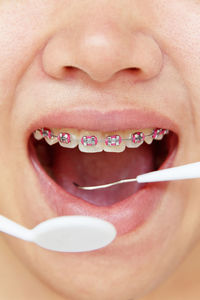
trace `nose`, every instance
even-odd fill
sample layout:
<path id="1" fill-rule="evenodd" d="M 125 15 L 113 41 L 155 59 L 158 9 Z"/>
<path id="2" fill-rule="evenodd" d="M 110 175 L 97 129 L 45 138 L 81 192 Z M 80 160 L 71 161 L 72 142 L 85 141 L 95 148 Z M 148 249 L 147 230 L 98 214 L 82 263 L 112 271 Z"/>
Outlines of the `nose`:
<path id="1" fill-rule="evenodd" d="M 95 20 L 89 20 L 90 16 L 87 16 L 87 22 L 83 18 L 82 22 L 74 23 L 73 28 L 66 23 L 63 29 L 56 32 L 50 39 L 43 51 L 42 61 L 45 72 L 52 77 L 58 79 L 65 79 L 73 69 L 73 74 L 83 74 L 88 76 L 93 80 L 99 82 L 105 82 L 109 80 L 116 74 L 125 70 L 132 70 L 133 81 L 144 81 L 153 78 L 159 74 L 163 64 L 163 57 L 162 52 L 157 42 L 152 36 L 139 31 L 132 24 L 128 26 L 119 26 L 120 20 L 116 21 L 110 19 L 105 21 L 105 17 Z"/>

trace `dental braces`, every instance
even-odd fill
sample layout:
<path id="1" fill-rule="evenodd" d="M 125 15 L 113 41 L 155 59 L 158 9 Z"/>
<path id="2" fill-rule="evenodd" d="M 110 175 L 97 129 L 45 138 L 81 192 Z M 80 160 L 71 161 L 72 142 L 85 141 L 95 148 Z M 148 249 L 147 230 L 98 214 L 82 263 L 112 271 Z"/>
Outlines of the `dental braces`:
<path id="1" fill-rule="evenodd" d="M 115 146 L 120 146 L 123 140 L 124 141 L 130 141 L 134 144 L 142 144 L 145 140 L 146 137 L 152 137 L 153 140 L 160 140 L 164 137 L 163 136 L 169 133 L 168 129 L 155 128 L 157 129 L 153 129 L 152 133 L 146 135 L 142 132 L 136 132 L 132 133 L 130 138 L 126 139 L 124 139 L 119 135 L 113 135 L 107 136 L 105 140 L 99 139 L 94 135 L 90 136 L 83 136 L 80 141 L 83 146 L 88 147 L 96 146 L 99 142 L 103 142 L 104 143 L 108 146 L 110 147 Z M 39 140 L 43 138 L 51 140 L 53 139 L 57 139 L 57 141 L 61 144 L 70 144 L 72 141 L 72 137 L 70 133 L 65 132 L 61 132 L 57 135 L 54 134 L 50 129 L 46 128 L 40 128 L 36 130 L 35 130 L 33 134 L 36 139 Z"/>

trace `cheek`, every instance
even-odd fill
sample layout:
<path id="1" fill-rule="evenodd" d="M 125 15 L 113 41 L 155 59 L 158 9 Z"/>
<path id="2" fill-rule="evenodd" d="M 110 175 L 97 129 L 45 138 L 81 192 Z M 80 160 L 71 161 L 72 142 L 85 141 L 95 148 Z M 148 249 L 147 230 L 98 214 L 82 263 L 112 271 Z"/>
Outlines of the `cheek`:
<path id="1" fill-rule="evenodd" d="M 176 67 L 182 70 L 190 69 L 191 74 L 191 67 L 194 67 L 194 70 L 200 70 L 200 16 L 200 0 L 197 5 L 197 1 L 193 0 L 172 1 L 164 0 L 155 0 L 154 5 L 157 9 L 157 13 L 155 13 L 155 22 L 154 26 L 157 26 L 158 30 L 158 36 L 160 43 L 164 50 L 170 57 L 173 61 Z"/>
<path id="2" fill-rule="evenodd" d="M 186 89 L 191 106 L 190 107 L 196 126 L 197 131 L 196 134 L 200 143 L 200 133 L 198 133 L 200 125 L 200 87 L 199 89 L 200 68 L 200 1 L 192 0 L 171 1 L 165 0 L 155 0 L 154 5 L 157 9 L 157 14 L 155 11 L 155 22 L 154 26 L 158 28 L 158 38 L 160 45 L 171 61 L 173 65 L 178 72 L 183 85 Z"/>
<path id="3" fill-rule="evenodd" d="M 12 3 L 13 1 L 0 1 L 0 53 L 0 64 L 1 68 L 0 77 L 0 104 L 4 103 L 12 94 L 15 87 L 20 76 L 31 61 L 31 59 L 44 40 L 44 37 L 46 33 L 44 28 L 48 28 L 47 24 L 51 16 L 53 9 L 52 0 L 48 5 L 46 0 L 41 1 L 37 1 L 37 5 L 33 4 L 36 2 L 29 0 Z"/>

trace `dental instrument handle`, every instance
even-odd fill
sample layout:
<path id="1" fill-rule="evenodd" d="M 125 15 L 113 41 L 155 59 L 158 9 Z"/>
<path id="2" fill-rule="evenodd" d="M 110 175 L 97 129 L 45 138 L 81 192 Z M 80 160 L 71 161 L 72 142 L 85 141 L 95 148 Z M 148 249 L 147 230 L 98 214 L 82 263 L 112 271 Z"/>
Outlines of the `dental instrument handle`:
<path id="1" fill-rule="evenodd" d="M 0 231 L 8 234 L 18 238 L 22 239 L 26 241 L 32 241 L 32 233 L 31 229 L 28 229 L 13 221 L 1 215 L 0 216 Z"/>
<path id="2" fill-rule="evenodd" d="M 136 178 L 137 182 L 140 183 L 154 182 L 169 181 L 187 179 L 200 178 L 200 162 L 194 162 L 196 163 L 192 163 L 176 167 L 155 171 L 141 175 L 138 175 Z"/>

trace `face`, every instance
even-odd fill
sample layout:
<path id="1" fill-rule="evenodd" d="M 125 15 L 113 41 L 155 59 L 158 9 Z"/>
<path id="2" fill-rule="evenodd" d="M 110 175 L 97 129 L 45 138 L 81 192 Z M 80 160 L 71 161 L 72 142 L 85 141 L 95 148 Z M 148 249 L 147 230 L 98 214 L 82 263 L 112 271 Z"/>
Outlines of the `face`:
<path id="1" fill-rule="evenodd" d="M 200 237 L 199 220 L 200 203 L 198 197 L 199 191 L 199 179 L 142 185 L 136 183 L 92 192 L 80 191 L 73 185 L 74 181 L 82 185 L 95 185 L 132 177 L 157 169 L 181 165 L 199 160 L 200 146 L 200 18 L 200 3 L 196 1 L 141 0 L 79 1 L 58 0 L 18 1 L 0 0 L 0 123 L 1 144 L 0 151 L 1 178 L 0 183 L 0 204 L 1 214 L 31 229 L 44 220 L 63 215 L 86 215 L 99 217 L 113 223 L 118 231 L 117 238 L 109 246 L 92 252 L 74 253 L 65 253 L 50 251 L 33 244 L 5 236 L 4 240 L 30 270 L 53 291 L 69 299 L 79 300 L 92 299 L 106 299 L 125 300 L 142 297 L 168 277 Z M 157 133 L 156 128 L 163 129 Z"/>

